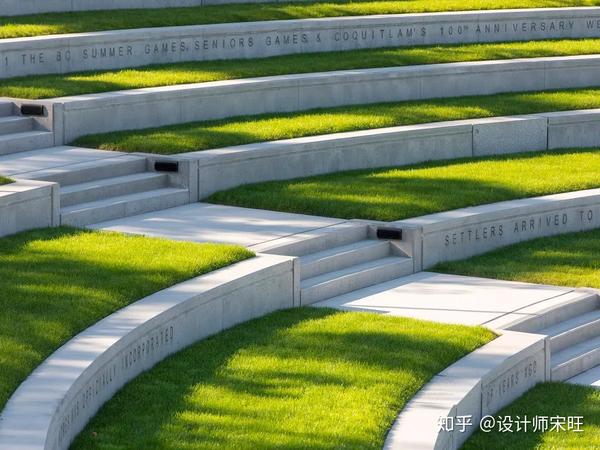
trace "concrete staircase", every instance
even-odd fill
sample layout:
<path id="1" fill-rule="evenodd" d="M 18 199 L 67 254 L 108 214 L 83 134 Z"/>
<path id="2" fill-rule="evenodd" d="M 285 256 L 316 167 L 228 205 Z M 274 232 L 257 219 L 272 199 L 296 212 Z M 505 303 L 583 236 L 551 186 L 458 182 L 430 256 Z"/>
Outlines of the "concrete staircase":
<path id="1" fill-rule="evenodd" d="M 61 225 L 84 226 L 101 222 L 169 208 L 189 203 L 189 189 L 170 186 L 168 174 L 148 171 L 146 158 L 133 155 L 127 155 L 102 160 L 70 165 L 63 168 L 51 169 L 44 173 L 37 174 L 36 179 L 58 182 L 61 187 Z"/>
<path id="2" fill-rule="evenodd" d="M 348 223 L 326 228 L 323 232 L 285 245 L 269 252 L 299 257 L 300 269 L 300 304 L 307 305 L 370 286 L 374 285 L 413 273 L 413 260 L 401 253 L 393 241 L 376 239 L 373 232 L 367 224 Z"/>
<path id="3" fill-rule="evenodd" d="M 587 381 L 593 372 L 599 374 L 596 380 L 600 380 L 600 300 L 598 294 L 592 292 L 588 293 L 583 292 L 579 298 L 553 309 L 545 314 L 545 325 L 529 331 L 549 336 L 551 349 L 551 378 L 555 381 L 565 381 L 574 383 L 591 384 Z"/>
<path id="4" fill-rule="evenodd" d="M 38 129 L 35 120 L 31 117 L 25 117 L 17 114 L 15 105 L 11 102 L 0 102 L 0 155 L 4 155 L 54 146 L 54 136 L 52 132 L 44 130 Z"/>

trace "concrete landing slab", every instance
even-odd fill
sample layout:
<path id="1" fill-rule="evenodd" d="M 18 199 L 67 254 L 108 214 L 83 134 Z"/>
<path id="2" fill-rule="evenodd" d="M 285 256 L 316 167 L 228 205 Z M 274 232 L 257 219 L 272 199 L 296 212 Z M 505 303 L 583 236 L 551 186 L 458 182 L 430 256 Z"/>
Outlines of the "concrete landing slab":
<path id="1" fill-rule="evenodd" d="M 0 156 L 0 174 L 20 178 L 31 179 L 35 179 L 36 172 L 80 163 L 117 157 L 126 155 L 126 153 L 91 149 L 68 146 L 61 146 L 25 152 L 21 152 L 8 155 Z"/>
<path id="2" fill-rule="evenodd" d="M 569 288 L 451 275 L 428 272 L 421 272 L 416 274 L 394 280 L 330 299 L 313 305 L 320 307 L 331 307 L 343 310 L 372 312 L 449 323 L 472 325 L 484 325 L 493 321 L 497 324 L 502 317 L 510 315 L 511 321 L 518 317 L 519 311 L 528 308 L 522 314 L 524 318 L 532 314 L 532 306 L 562 296 L 566 296 L 574 290 Z"/>
<path id="3" fill-rule="evenodd" d="M 284 237 L 306 232 L 344 222 L 345 220 L 261 210 L 200 203 L 196 203 L 151 213 L 106 222 L 89 226 L 92 228 L 178 240 L 200 242 L 225 242 L 251 247 Z"/>

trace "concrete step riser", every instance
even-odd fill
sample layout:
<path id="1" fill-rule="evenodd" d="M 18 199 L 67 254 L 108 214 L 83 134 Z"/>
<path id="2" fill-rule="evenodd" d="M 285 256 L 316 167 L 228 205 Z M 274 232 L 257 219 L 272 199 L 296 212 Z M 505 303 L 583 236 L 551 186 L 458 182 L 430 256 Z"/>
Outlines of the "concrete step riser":
<path id="1" fill-rule="evenodd" d="M 536 332 L 540 330 L 570 319 L 575 317 L 592 311 L 598 307 L 598 296 L 595 294 L 591 294 L 579 300 L 567 303 L 538 316 L 509 329 L 514 331 L 531 332 Z"/>
<path id="2" fill-rule="evenodd" d="M 555 353 L 561 350 L 598 336 L 600 336 L 600 320 L 596 320 L 572 329 L 559 335 L 555 336 L 551 338 L 551 349 L 553 353 Z"/>
<path id="3" fill-rule="evenodd" d="M 116 203 L 96 208 L 70 212 L 61 215 L 61 224 L 66 225 L 76 226 L 80 227 L 105 221 L 117 219 L 154 211 L 160 210 L 182 205 L 189 203 L 189 192 L 178 191 L 173 193 L 165 194 L 155 197 Z"/>
<path id="4" fill-rule="evenodd" d="M 573 377 L 582 373 L 600 364 L 600 347 L 570 360 L 552 369 L 552 381 L 563 381 Z"/>
<path id="5" fill-rule="evenodd" d="M 8 138 L 0 137 L 0 156 L 45 148 L 54 146 L 54 135 L 50 132 L 36 132 L 28 136 L 23 137 L 15 135 L 12 139 L 9 134 Z"/>
<path id="6" fill-rule="evenodd" d="M 79 191 L 66 193 L 61 193 L 61 206 L 66 207 L 89 202 L 120 196 L 163 188 L 168 186 L 168 177 L 164 174 L 157 174 L 154 177 L 137 180 L 123 181 L 119 183 L 87 189 Z"/>
<path id="7" fill-rule="evenodd" d="M 387 241 L 374 241 L 374 245 L 325 257 L 319 260 L 310 262 L 305 264 L 301 263 L 300 271 L 302 280 L 323 274 L 336 271 L 342 269 L 366 262 L 382 258 L 391 255 L 391 244 Z"/>
<path id="8" fill-rule="evenodd" d="M 11 134 L 25 132 L 33 130 L 34 126 L 34 121 L 30 118 L 15 118 L 15 120 L 11 120 L 7 122 L 0 122 L 0 135 L 9 135 Z"/>
<path id="9" fill-rule="evenodd" d="M 345 227 L 336 227 L 335 231 L 326 232 L 318 236 L 293 243 L 269 252 L 281 255 L 296 256 L 303 256 L 340 246 L 360 241 L 367 238 L 368 228 L 366 225 L 353 225 Z"/>
<path id="10" fill-rule="evenodd" d="M 146 171 L 146 160 L 142 158 L 138 159 L 125 161 L 115 161 L 115 164 L 106 164 L 79 170 L 67 171 L 42 177 L 40 178 L 44 181 L 58 182 L 61 186 L 67 186 L 116 177 L 130 175 Z"/>
<path id="11" fill-rule="evenodd" d="M 14 114 L 13 103 L 3 102 L 1 103 L 0 104 L 0 117 L 5 117 L 10 116 Z"/>
<path id="12" fill-rule="evenodd" d="M 413 264 L 412 260 L 402 258 L 398 258 L 398 262 L 372 268 L 353 274 L 336 279 L 314 286 L 301 289 L 301 305 L 307 305 L 311 304 L 360 289 L 384 282 L 413 273 Z"/>

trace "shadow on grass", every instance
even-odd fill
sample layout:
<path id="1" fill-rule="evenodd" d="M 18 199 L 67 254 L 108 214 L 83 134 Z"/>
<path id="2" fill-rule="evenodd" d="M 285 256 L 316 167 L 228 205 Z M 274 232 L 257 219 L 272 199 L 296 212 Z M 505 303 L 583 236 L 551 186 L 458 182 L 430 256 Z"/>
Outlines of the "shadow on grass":
<path id="1" fill-rule="evenodd" d="M 431 376 L 486 340 L 473 328 L 463 334 L 431 324 L 406 319 L 388 318 L 370 314 L 343 313 L 323 308 L 303 308 L 278 312 L 236 327 L 199 343 L 167 359 L 129 384 L 101 410 L 75 442 L 73 449 L 145 448 L 162 449 L 246 448 L 380 448 L 386 432 L 399 410 Z"/>

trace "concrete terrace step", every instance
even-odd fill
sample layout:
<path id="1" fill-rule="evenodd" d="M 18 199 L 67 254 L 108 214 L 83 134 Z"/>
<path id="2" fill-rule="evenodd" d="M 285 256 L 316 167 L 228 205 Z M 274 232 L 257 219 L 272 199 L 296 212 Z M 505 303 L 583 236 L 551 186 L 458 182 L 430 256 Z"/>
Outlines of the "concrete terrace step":
<path id="1" fill-rule="evenodd" d="M 254 249 L 259 252 L 290 256 L 297 256 L 301 257 L 336 247 L 360 241 L 366 239 L 368 234 L 368 225 L 359 223 L 347 222 L 335 225 L 319 230 L 313 232 L 301 233 L 275 241 L 264 246 L 258 246 Z"/>
<path id="2" fill-rule="evenodd" d="M 29 151 L 54 146 L 54 134 L 51 132 L 40 130 L 28 131 L 4 135 L 0 135 L 0 155 L 4 155 L 21 152 Z"/>
<path id="3" fill-rule="evenodd" d="M 0 135 L 5 135 L 29 131 L 33 130 L 34 126 L 34 123 L 32 119 L 28 117 L 14 116 L 0 116 Z"/>
<path id="4" fill-rule="evenodd" d="M 301 304 L 306 305 L 340 295 L 413 273 L 413 262 L 411 258 L 392 256 L 378 259 L 307 279 L 301 282 Z"/>
<path id="5" fill-rule="evenodd" d="M 13 104 L 12 102 L 0 102 L 0 117 L 10 116 L 13 115 L 14 111 Z"/>
<path id="6" fill-rule="evenodd" d="M 146 158 L 133 155 L 124 155 L 98 160 L 88 161 L 80 163 L 51 168 L 46 170 L 36 171 L 36 180 L 58 182 L 62 188 L 72 185 L 86 183 L 99 180 L 141 173 L 146 171 Z"/>
<path id="7" fill-rule="evenodd" d="M 564 321 L 540 331 L 539 333 L 551 336 L 551 348 L 554 353 L 584 341 L 600 335 L 600 308 L 580 315 Z"/>
<path id="8" fill-rule="evenodd" d="M 390 241 L 370 240 L 364 240 L 336 247 L 301 257 L 300 259 L 301 269 L 301 279 L 303 280 L 323 274 L 377 259 L 383 258 L 390 255 L 391 247 Z"/>
<path id="9" fill-rule="evenodd" d="M 61 210 L 61 223 L 64 225 L 83 226 L 158 210 L 166 209 L 185 204 L 189 202 L 189 191 L 186 189 L 174 188 L 164 188 L 154 190 L 111 198 L 67 207 Z"/>
<path id="10" fill-rule="evenodd" d="M 580 374 L 574 377 L 567 380 L 568 383 L 575 384 L 590 386 L 600 388 L 600 365 L 599 365 Z"/>
<path id="11" fill-rule="evenodd" d="M 60 200 L 62 208 L 83 203 L 97 201 L 103 199 L 158 189 L 168 187 L 168 177 L 166 174 L 151 172 L 138 173 L 111 178 L 103 179 L 80 184 L 70 185 L 61 188 L 61 198 Z"/>
<path id="12" fill-rule="evenodd" d="M 552 355 L 552 380 L 557 381 L 563 381 L 574 377 L 600 364 L 600 336 L 595 337 L 584 341 L 560 351 Z"/>

